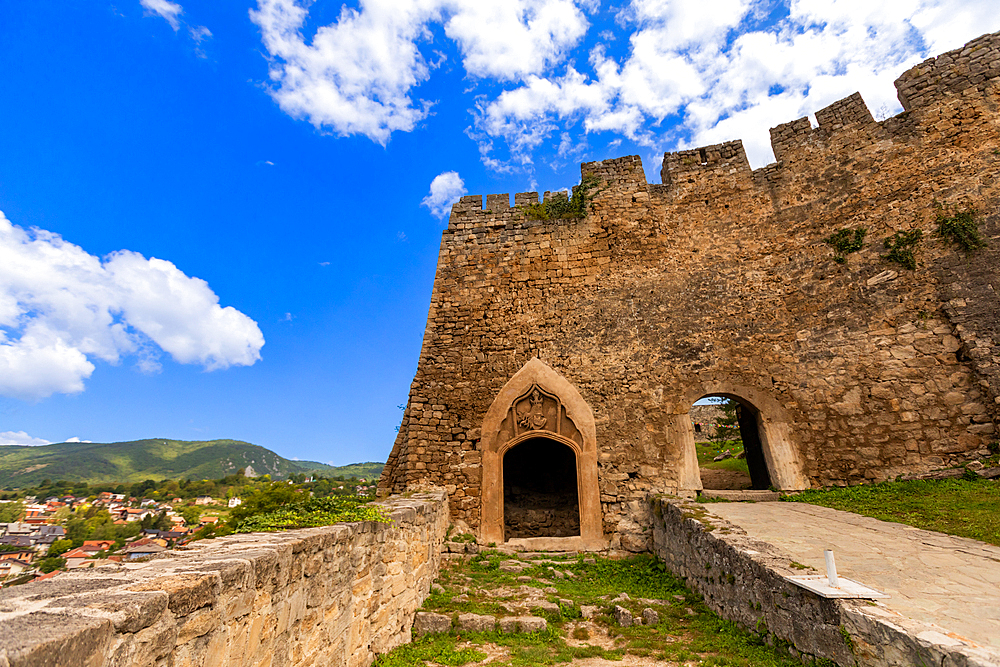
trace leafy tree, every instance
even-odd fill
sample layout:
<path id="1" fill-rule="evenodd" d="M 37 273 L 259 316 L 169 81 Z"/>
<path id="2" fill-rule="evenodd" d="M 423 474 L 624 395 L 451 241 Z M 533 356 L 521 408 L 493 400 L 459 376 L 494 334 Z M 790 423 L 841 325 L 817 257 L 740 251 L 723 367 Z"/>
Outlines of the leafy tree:
<path id="1" fill-rule="evenodd" d="M 68 551 L 72 548 L 72 540 L 68 539 L 61 539 L 53 542 L 47 553 L 47 557 L 57 557 Z"/>
<path id="2" fill-rule="evenodd" d="M 294 485 L 283 483 L 273 483 L 268 486 L 257 490 L 249 494 L 243 499 L 243 503 L 234 509 L 230 514 L 230 522 L 234 525 L 253 515 L 261 514 L 275 510 L 285 505 L 301 500 L 301 495 Z"/>
<path id="3" fill-rule="evenodd" d="M 24 512 L 24 505 L 20 502 L 17 501 L 13 502 L 8 502 L 0 503 L 0 523 L 10 523 L 15 522 L 21 517 Z"/>
<path id="4" fill-rule="evenodd" d="M 150 514 L 144 517 L 140 522 L 141 528 L 144 529 L 167 530 L 172 526 L 165 510 L 157 514 Z"/>
<path id="5" fill-rule="evenodd" d="M 711 437 L 715 442 L 722 443 L 728 441 L 741 439 L 737 413 L 738 402 L 728 398 L 725 398 L 716 405 L 722 410 L 724 416 L 717 421 L 714 435 Z"/>
<path id="6" fill-rule="evenodd" d="M 201 514 L 201 509 L 196 506 L 186 506 L 177 511 L 184 520 L 186 524 L 190 526 L 197 525 Z"/>
<path id="7" fill-rule="evenodd" d="M 142 499 L 147 492 L 153 489 L 157 488 L 157 482 L 154 480 L 148 479 L 146 480 L 132 485 L 129 490 L 129 495 L 138 499 Z"/>
<path id="8" fill-rule="evenodd" d="M 43 573 L 49 573 L 55 570 L 65 567 L 66 561 L 62 557 L 47 557 L 39 561 L 39 570 Z"/>

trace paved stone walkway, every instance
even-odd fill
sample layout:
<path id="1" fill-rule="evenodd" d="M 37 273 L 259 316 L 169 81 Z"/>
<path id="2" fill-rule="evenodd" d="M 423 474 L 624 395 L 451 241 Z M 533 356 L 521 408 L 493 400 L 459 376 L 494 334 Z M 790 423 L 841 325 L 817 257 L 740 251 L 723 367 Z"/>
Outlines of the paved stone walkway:
<path id="1" fill-rule="evenodd" d="M 933 624 L 985 646 L 1000 648 L 1000 548 L 973 540 L 951 536 L 803 503 L 769 502 L 765 503 L 718 503 L 704 506 L 712 513 L 741 527 L 747 534 L 783 549 L 793 560 L 825 573 L 823 549 L 833 549 L 839 575 L 888 593 L 892 598 L 882 601 L 891 609 L 914 620 Z"/>

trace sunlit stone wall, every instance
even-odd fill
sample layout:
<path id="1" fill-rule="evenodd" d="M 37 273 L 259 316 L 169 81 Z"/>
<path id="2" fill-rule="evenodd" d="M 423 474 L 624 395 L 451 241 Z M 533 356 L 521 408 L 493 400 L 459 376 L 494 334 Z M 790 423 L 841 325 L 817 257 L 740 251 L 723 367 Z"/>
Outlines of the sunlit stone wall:
<path id="1" fill-rule="evenodd" d="M 409 640 L 413 619 L 437 573 L 448 522 L 447 496 L 440 491 L 386 499 L 392 523 L 365 522 L 283 532 L 237 535 L 196 542 L 185 551 L 171 551 L 152 561 L 123 567 L 112 565 L 62 574 L 49 580 L 0 591 L 0 667 L 97 667 L 292 667 L 311 665 L 367 667 L 377 655 Z"/>

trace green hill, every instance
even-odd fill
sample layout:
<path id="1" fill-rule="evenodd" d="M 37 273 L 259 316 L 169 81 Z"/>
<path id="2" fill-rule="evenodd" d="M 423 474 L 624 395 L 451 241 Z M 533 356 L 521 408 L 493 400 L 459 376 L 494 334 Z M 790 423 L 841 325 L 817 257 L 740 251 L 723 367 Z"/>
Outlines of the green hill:
<path id="1" fill-rule="evenodd" d="M 263 447 L 236 440 L 184 441 L 161 439 L 148 439 L 118 443 L 63 443 L 41 446 L 0 446 L 0 488 L 32 486 L 44 480 L 94 483 L 111 482 L 131 483 L 151 479 L 216 479 L 250 467 L 255 475 L 269 474 L 274 479 L 284 479 L 295 473 L 318 474 L 328 477 L 340 475 L 373 478 L 381 473 L 382 463 L 366 463 L 337 467 L 311 461 L 290 461 Z"/>

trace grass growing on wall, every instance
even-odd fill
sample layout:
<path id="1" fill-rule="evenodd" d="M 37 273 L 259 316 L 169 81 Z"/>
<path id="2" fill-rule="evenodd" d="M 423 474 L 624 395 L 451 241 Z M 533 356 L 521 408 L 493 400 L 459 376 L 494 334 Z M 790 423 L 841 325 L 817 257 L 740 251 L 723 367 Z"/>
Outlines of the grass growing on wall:
<path id="1" fill-rule="evenodd" d="M 784 499 L 789 501 L 804 502 L 856 513 L 882 520 L 902 523 L 916 527 L 974 539 L 1000 546 L 1000 481 L 985 479 L 952 479 L 903 481 L 821 490 L 810 490 Z"/>

